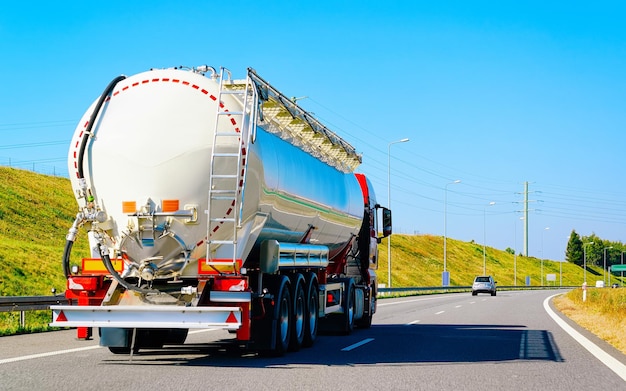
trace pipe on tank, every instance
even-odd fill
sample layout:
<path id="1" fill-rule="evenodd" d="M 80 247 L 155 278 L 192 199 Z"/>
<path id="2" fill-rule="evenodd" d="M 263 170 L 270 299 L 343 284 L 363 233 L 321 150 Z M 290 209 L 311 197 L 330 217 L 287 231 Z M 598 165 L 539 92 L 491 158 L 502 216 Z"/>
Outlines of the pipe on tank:
<path id="1" fill-rule="evenodd" d="M 120 285 L 128 290 L 137 292 L 142 294 L 153 293 L 159 292 L 157 290 L 151 289 L 146 289 L 134 286 L 123 279 L 115 269 L 108 254 L 104 250 L 100 244 L 98 244 L 98 250 L 101 254 L 101 258 L 107 270 L 111 275 Z"/>
<path id="2" fill-rule="evenodd" d="M 80 180 L 84 178 L 83 162 L 84 154 L 86 148 L 87 142 L 96 119 L 107 97 L 118 83 L 126 78 L 126 76 L 121 75 L 112 80 L 106 88 L 100 97 L 90 117 L 87 129 L 85 131 L 81 143 L 78 158 L 78 176 Z"/>
<path id="3" fill-rule="evenodd" d="M 83 165 L 84 153 L 87 145 L 87 141 L 91 133 L 95 121 L 107 97 L 118 83 L 126 78 L 126 76 L 121 75 L 112 80 L 101 95 L 90 117 L 87 129 L 85 131 L 82 138 L 78 157 L 78 177 L 80 180 L 84 180 L 84 174 Z M 71 252 L 78 228 L 82 221 L 82 216 L 80 213 L 77 217 L 66 238 L 66 244 L 64 248 L 62 263 L 63 271 L 67 279 L 70 275 L 70 267 L 69 267 Z"/>

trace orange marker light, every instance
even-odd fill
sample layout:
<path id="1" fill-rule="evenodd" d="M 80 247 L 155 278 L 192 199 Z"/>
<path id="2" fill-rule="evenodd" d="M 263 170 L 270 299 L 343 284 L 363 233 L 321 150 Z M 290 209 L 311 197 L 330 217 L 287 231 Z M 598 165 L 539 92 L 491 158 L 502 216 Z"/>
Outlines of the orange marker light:
<path id="1" fill-rule="evenodd" d="M 179 210 L 179 200 L 162 200 L 162 211 L 165 212 L 174 212 Z"/>
<path id="2" fill-rule="evenodd" d="M 123 201 L 122 204 L 123 213 L 135 213 L 137 210 L 136 205 L 136 201 Z"/>

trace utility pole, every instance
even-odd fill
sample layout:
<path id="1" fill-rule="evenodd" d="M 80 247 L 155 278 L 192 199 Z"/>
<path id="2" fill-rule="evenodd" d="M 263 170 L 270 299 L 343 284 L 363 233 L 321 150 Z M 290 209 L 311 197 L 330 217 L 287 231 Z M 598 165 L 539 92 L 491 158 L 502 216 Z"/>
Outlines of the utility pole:
<path id="1" fill-rule="evenodd" d="M 524 183 L 524 211 L 523 209 L 524 217 L 524 234 L 523 253 L 524 257 L 529 255 L 528 248 L 528 196 L 528 181 L 527 181 L 525 182 Z"/>
<path id="2" fill-rule="evenodd" d="M 536 202 L 536 200 L 528 200 L 529 194 L 529 183 L 527 180 L 524 184 L 524 202 L 523 200 L 524 206 L 522 211 L 523 215 L 522 219 L 524 220 L 523 235 L 523 249 L 522 256 L 529 256 L 528 244 L 529 238 L 529 211 L 532 211 L 536 209 L 529 209 L 529 202 Z"/>

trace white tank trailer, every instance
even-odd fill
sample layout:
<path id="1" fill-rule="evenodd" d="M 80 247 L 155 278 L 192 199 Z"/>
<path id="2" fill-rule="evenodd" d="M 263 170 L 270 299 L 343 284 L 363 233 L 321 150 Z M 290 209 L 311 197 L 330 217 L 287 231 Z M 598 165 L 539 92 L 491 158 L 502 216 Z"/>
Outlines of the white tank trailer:
<path id="1" fill-rule="evenodd" d="M 92 328 L 99 328 L 100 343 L 117 354 L 184 343 L 189 329 L 220 328 L 231 331 L 242 347 L 277 355 L 314 344 L 319 331 L 350 334 L 354 326 L 369 327 L 376 311 L 378 242 L 391 233 L 391 211 L 378 205 L 369 180 L 353 172 L 362 160 L 354 148 L 289 99 L 248 68 L 246 79 L 234 81 L 228 69 L 205 66 L 194 68 L 155 69 L 129 77 L 116 77 L 86 112 L 75 130 L 68 153 L 71 183 L 79 206 L 77 216 L 68 234 L 62 263 L 67 282 L 66 296 L 73 305 L 54 305 L 52 326 L 77 327 L 79 339 L 91 338 Z M 81 231 L 87 233 L 92 256 L 77 263 L 70 258 L 72 246 Z"/>

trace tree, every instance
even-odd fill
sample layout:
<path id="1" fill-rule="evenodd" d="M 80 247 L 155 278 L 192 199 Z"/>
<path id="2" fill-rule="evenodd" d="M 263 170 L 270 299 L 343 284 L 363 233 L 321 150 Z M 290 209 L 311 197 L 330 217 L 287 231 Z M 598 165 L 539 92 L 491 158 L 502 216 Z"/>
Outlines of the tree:
<path id="1" fill-rule="evenodd" d="M 580 237 L 575 230 L 572 230 L 567 246 L 565 258 L 568 262 L 581 266 L 583 265 L 583 242 Z"/>
<path id="2" fill-rule="evenodd" d="M 600 238 L 593 232 L 592 234 L 586 237 L 582 237 L 583 243 L 594 243 L 587 246 L 586 253 L 587 265 L 602 266 L 603 254 L 603 248 L 606 247 L 605 241 Z"/>

